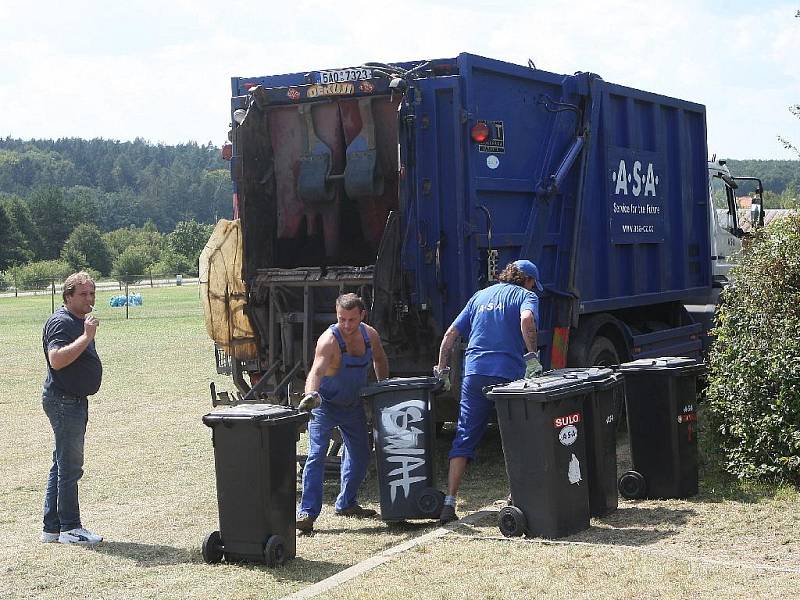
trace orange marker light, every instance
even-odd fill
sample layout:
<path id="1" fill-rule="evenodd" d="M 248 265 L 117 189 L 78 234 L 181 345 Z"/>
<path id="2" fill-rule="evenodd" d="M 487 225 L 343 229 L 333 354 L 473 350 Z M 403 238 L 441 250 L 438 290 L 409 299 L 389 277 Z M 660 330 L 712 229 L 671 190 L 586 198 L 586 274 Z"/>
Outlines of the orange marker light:
<path id="1" fill-rule="evenodd" d="M 474 142 L 479 143 L 483 143 L 489 139 L 489 128 L 487 124 L 482 122 L 478 122 L 472 127 L 471 132 L 471 137 Z"/>

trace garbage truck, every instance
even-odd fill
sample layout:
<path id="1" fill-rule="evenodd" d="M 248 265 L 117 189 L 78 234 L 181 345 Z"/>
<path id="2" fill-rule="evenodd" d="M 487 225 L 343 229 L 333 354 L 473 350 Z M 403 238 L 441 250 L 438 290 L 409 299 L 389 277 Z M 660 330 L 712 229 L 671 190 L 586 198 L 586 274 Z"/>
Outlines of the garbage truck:
<path id="1" fill-rule="evenodd" d="M 443 333 L 475 290 L 494 283 L 505 264 L 524 257 L 538 264 L 542 282 L 538 342 L 544 367 L 607 365 L 654 356 L 698 356 L 704 327 L 685 307 L 693 299 L 713 296 L 712 219 L 717 217 L 710 199 L 705 107 L 700 104 L 610 83 L 590 71 L 564 75 L 462 52 L 453 58 L 313 69 L 302 73 L 232 78 L 230 143 L 223 147 L 234 183 L 234 220 L 222 223 L 217 242 L 209 242 L 201 262 L 207 326 L 216 343 L 217 372 L 232 375 L 239 401 L 265 397 L 285 401 L 301 390 L 319 334 L 335 320 L 334 301 L 341 292 L 357 292 L 368 302 L 368 321 L 380 332 L 394 376 L 430 374 Z M 452 359 L 453 400 L 457 400 L 462 347 Z M 438 420 L 453 420 L 457 402 L 438 402 Z"/>

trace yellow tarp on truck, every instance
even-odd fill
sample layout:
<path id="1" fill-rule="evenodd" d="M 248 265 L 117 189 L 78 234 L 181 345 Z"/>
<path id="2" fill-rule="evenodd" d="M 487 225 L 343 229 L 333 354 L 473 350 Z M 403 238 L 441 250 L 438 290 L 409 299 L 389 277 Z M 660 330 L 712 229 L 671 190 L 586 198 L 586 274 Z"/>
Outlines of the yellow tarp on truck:
<path id="1" fill-rule="evenodd" d="M 242 232 L 239 220 L 223 220 L 218 222 L 199 259 L 200 292 L 203 305 L 206 328 L 213 341 L 231 357 L 241 360 L 253 359 L 257 357 L 257 350 L 255 332 L 250 320 L 244 311 L 246 304 L 246 288 L 241 276 L 242 270 Z"/>

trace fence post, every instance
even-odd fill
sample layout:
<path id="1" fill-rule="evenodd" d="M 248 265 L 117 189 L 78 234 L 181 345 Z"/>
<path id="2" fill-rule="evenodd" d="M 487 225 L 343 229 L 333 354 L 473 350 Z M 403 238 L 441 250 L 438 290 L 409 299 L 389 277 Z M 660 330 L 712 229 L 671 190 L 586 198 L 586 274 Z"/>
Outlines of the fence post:
<path id="1" fill-rule="evenodd" d="M 150 284 L 152 289 L 154 287 L 152 273 L 152 269 L 148 269 L 150 280 Z"/>
<path id="2" fill-rule="evenodd" d="M 126 321 L 129 317 L 129 305 L 128 298 L 129 300 L 128 289 L 128 283 L 126 280 L 125 285 L 125 299 L 126 317 Z"/>
<path id="3" fill-rule="evenodd" d="M 18 296 L 18 289 L 17 276 L 16 269 L 13 274 L 14 282 L 15 294 L 15 298 L 19 297 Z"/>
<path id="4" fill-rule="evenodd" d="M 55 285 L 54 280 L 51 280 L 51 314 L 55 312 L 54 304 L 55 302 L 54 297 L 55 299 Z"/>

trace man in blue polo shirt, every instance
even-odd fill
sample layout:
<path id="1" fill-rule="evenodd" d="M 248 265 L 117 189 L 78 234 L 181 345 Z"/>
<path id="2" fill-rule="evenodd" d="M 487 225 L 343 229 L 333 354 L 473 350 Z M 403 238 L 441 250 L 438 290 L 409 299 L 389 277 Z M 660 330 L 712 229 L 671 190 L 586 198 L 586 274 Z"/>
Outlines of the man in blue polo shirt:
<path id="1" fill-rule="evenodd" d="M 47 377 L 43 385 L 42 404 L 54 432 L 53 460 L 45 490 L 43 529 L 40 540 L 45 543 L 56 542 L 67 544 L 97 544 L 103 537 L 86 530 L 82 525 L 78 499 L 78 481 L 83 474 L 84 442 L 88 413 L 88 397 L 98 392 L 102 378 L 102 365 L 95 348 L 95 336 L 99 322 L 92 314 L 95 301 L 95 283 L 86 272 L 71 274 L 64 282 L 62 296 L 65 303 L 45 323 L 42 339 L 47 366 Z"/>
<path id="2" fill-rule="evenodd" d="M 455 510 L 456 496 L 468 463 L 474 458 L 476 448 L 486 429 L 494 404 L 481 393 L 484 386 L 501 384 L 542 373 L 537 350 L 538 298 L 532 289 L 542 290 L 537 266 L 528 260 L 519 260 L 509 264 L 498 277 L 499 283 L 479 291 L 473 295 L 445 333 L 440 347 L 439 362 L 434 368 L 434 374 L 445 381 L 445 387 L 449 388 L 448 358 L 459 336 L 468 340 L 464 364 L 459 415 L 456 433 L 449 456 L 448 491 L 440 517 L 442 524 L 458 519 Z"/>

